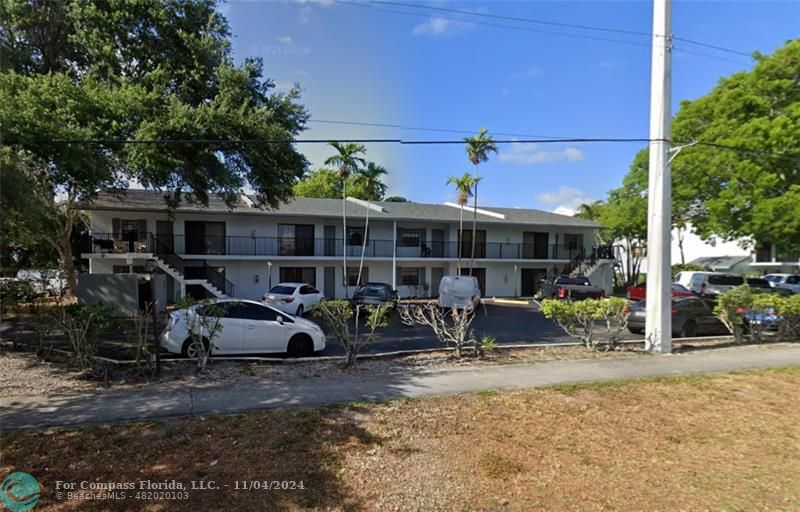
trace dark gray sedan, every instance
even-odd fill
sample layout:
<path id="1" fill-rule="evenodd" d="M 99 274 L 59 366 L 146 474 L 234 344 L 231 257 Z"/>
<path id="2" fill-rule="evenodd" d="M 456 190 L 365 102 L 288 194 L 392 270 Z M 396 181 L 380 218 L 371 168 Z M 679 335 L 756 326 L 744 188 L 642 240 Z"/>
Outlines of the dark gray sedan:
<path id="1" fill-rule="evenodd" d="M 396 304 L 398 297 L 398 293 L 389 284 L 383 283 L 367 283 L 357 288 L 353 296 L 352 301 L 354 305 L 370 305 L 377 306 L 386 303 Z"/>
<path id="2" fill-rule="evenodd" d="M 713 312 L 713 302 L 697 297 L 677 297 L 672 299 L 672 336 L 685 338 L 706 335 L 729 334 L 727 328 Z M 630 304 L 628 316 L 628 330 L 632 333 L 639 334 L 645 332 L 646 300 Z"/>

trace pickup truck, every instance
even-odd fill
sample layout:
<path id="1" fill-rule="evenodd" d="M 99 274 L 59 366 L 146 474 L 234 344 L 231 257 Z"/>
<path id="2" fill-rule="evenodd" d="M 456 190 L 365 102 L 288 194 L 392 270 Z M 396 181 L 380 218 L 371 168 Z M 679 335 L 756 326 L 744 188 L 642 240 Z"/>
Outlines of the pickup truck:
<path id="1" fill-rule="evenodd" d="M 581 300 L 590 298 L 595 299 L 606 297 L 603 289 L 592 285 L 588 278 L 584 276 L 574 276 L 562 275 L 556 277 L 542 280 L 539 292 L 539 298 L 567 299 L 576 300 Z"/>

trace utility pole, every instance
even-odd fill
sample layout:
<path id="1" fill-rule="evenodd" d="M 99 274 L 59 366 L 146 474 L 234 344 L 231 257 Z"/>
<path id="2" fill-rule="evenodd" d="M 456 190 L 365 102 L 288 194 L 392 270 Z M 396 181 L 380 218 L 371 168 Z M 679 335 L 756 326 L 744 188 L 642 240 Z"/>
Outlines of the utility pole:
<path id="1" fill-rule="evenodd" d="M 670 147 L 668 140 L 671 135 L 671 55 L 672 47 L 671 20 L 671 0 L 653 0 L 653 19 L 651 75 L 649 166 L 647 271 L 645 348 L 650 351 L 664 353 L 671 352 L 671 186 L 670 163 L 667 158 Z"/>

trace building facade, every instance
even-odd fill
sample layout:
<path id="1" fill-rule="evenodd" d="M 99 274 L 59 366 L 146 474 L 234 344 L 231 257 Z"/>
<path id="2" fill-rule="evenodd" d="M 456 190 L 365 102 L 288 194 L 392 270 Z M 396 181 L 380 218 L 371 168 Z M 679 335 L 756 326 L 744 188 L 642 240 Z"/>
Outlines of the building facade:
<path id="1" fill-rule="evenodd" d="M 232 209 L 218 198 L 212 198 L 207 207 L 185 204 L 169 212 L 161 192 L 130 190 L 123 196 L 102 195 L 83 207 L 90 221 L 90 234 L 80 251 L 89 261 L 90 274 L 165 272 L 170 278 L 168 296 L 176 299 L 185 293 L 258 299 L 273 285 L 282 282 L 307 282 L 332 299 L 351 295 L 357 282 L 359 261 L 364 252 L 364 264 L 361 281 L 390 283 L 402 297 L 437 296 L 440 277 L 458 273 L 460 255 L 462 273 L 468 273 L 472 251 L 472 208 L 446 203 L 442 205 L 383 202 L 369 203 L 351 198 L 346 201 L 347 227 L 343 229 L 341 200 L 297 198 L 274 210 L 259 208 L 244 194 Z M 612 275 L 608 251 L 593 245 L 599 227 L 594 222 L 537 210 L 502 208 L 478 208 L 473 271 L 485 296 L 533 296 L 546 275 L 575 269 L 577 260 L 583 262 L 586 271 L 599 276 Z M 459 235 L 459 222 L 463 212 L 463 234 Z M 343 269 L 343 254 L 347 259 L 347 273 Z M 597 282 L 610 290 L 611 283 Z M 368 208 L 370 225 L 365 230 Z"/>

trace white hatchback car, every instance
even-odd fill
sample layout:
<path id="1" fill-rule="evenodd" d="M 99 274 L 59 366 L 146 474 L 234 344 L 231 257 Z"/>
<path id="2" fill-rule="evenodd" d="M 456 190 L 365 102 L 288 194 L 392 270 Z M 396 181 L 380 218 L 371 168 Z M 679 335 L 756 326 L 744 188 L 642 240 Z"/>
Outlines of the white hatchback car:
<path id="1" fill-rule="evenodd" d="M 310 285 L 302 283 L 281 283 L 271 288 L 262 298 L 262 302 L 278 309 L 284 312 L 297 316 L 301 316 L 310 310 L 312 306 L 320 302 L 323 298 L 323 294 L 318 290 Z"/>
<path id="2" fill-rule="evenodd" d="M 219 317 L 221 328 L 214 340 L 212 355 L 256 353 L 286 353 L 296 357 L 313 355 L 314 352 L 324 350 L 326 343 L 325 334 L 317 324 L 305 319 L 291 316 L 256 301 L 236 299 L 222 299 L 171 312 L 168 326 L 161 336 L 161 344 L 167 351 L 187 357 L 197 357 L 197 352 L 190 331 L 202 333 L 204 343 L 208 344 L 208 329 Z M 204 322 L 202 317 L 212 317 Z"/>

